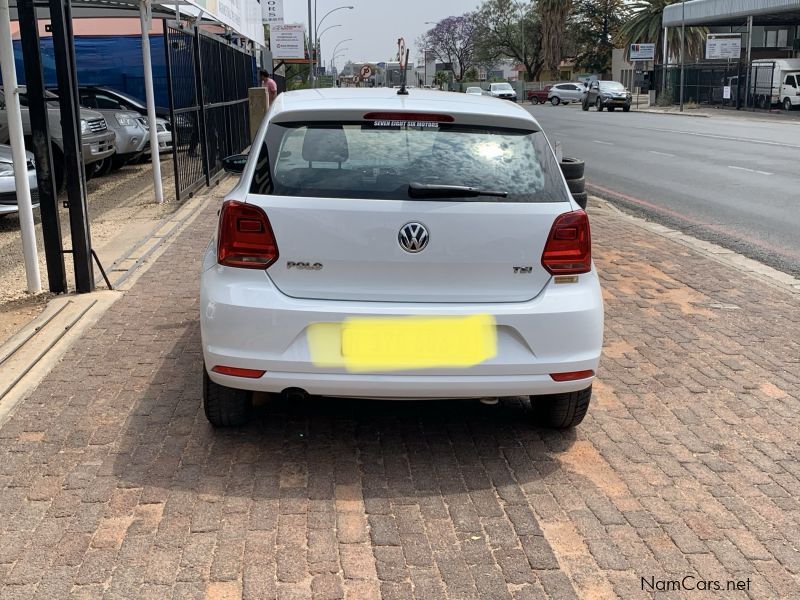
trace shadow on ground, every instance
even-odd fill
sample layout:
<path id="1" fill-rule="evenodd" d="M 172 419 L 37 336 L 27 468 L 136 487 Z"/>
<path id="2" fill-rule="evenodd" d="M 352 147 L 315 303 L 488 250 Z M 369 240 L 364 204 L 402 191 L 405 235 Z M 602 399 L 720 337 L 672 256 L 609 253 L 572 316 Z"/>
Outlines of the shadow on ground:
<path id="1" fill-rule="evenodd" d="M 198 322 L 186 324 L 156 326 L 168 329 L 186 327 L 162 362 L 149 387 L 136 395 L 136 400 L 121 433 L 112 471 L 123 487 L 148 488 L 155 501 L 172 491 L 183 490 L 216 497 L 290 498 L 296 500 L 333 499 L 335 484 L 360 485 L 365 498 L 408 499 L 523 485 L 560 469 L 554 455 L 567 450 L 576 439 L 576 431 L 558 432 L 533 427 L 529 403 L 521 398 L 505 398 L 499 405 L 487 406 L 475 401 L 372 401 L 317 397 L 295 402 L 277 396 L 257 395 L 253 421 L 241 429 L 215 430 L 208 424 L 203 413 L 201 397 L 202 357 Z"/>

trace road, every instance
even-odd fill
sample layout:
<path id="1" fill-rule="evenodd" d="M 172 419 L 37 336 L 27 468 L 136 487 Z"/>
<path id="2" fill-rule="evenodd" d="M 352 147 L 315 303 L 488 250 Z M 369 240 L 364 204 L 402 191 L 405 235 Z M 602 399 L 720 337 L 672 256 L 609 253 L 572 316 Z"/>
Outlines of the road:
<path id="1" fill-rule="evenodd" d="M 585 159 L 588 190 L 631 211 L 736 251 L 786 272 L 800 276 L 800 123 L 751 120 L 739 116 L 704 118 L 664 114 L 581 111 L 578 105 L 527 107 L 537 117 L 552 141 L 560 141 L 565 155 Z"/>

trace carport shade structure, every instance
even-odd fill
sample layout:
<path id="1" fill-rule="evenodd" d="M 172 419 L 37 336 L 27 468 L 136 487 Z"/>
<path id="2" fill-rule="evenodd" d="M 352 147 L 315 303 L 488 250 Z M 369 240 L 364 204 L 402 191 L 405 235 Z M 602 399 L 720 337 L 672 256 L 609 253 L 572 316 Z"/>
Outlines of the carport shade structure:
<path id="1" fill-rule="evenodd" d="M 747 25 L 747 64 L 751 62 L 752 38 L 754 25 L 800 25 L 800 0 L 694 0 L 687 2 L 678 2 L 664 7 L 662 21 L 664 29 L 664 61 L 667 62 L 667 28 L 672 27 L 699 25 L 707 26 Z M 747 88 L 749 88 L 750 68 L 747 72 Z M 681 102 L 684 96 L 681 89 Z M 663 75 L 666 79 L 666 68 Z"/>
<path id="2" fill-rule="evenodd" d="M 157 131 L 152 68 L 149 39 L 150 24 L 153 17 L 174 18 L 179 5 L 192 6 L 183 0 L 170 0 L 168 4 L 144 0 L 64 0 L 72 18 L 89 17 L 128 17 L 139 15 L 142 28 L 142 47 L 149 130 L 154 137 Z M 86 210 L 85 186 L 82 184 L 70 191 L 70 220 L 72 228 L 73 252 L 77 292 L 92 292 L 94 288 L 88 217 Z M 64 276 L 63 249 L 59 227 L 49 231 L 43 218 L 43 233 L 48 263 L 48 271 L 52 292 L 61 293 L 67 291 Z M 9 19 L 18 19 L 17 6 L 23 4 L 35 7 L 35 19 L 50 19 L 50 2 L 46 0 L 9 0 L 9 11 L 0 11 L 1 27 L 10 28 Z M 23 247 L 33 248 L 33 254 L 25 252 L 25 260 L 30 292 L 39 290 L 31 283 L 34 278 L 38 281 L 38 261 L 33 227 L 22 227 Z M 159 152 L 153 151 L 151 155 L 153 169 L 155 200 L 159 203 L 163 202 L 163 188 L 161 176 Z M 62 129 L 65 133 L 68 128 L 80 130 L 77 103 L 72 113 L 72 123 L 63 123 L 64 105 L 62 103 Z M 25 195 L 23 190 L 24 197 L 19 207 L 21 216 L 32 214 L 31 208 L 30 191 Z M 53 206 L 43 206 L 44 197 L 40 203 L 42 214 L 57 215 L 57 199 L 53 196 L 50 200 Z M 15 117 L 15 124 L 10 124 L 10 129 L 22 130 L 21 118 L 18 111 L 8 118 Z M 73 82 L 77 82 L 74 63 L 68 59 L 72 72 L 63 75 Z M 24 152 L 24 146 L 20 151 L 20 140 L 12 136 L 11 143 L 15 153 Z M 13 49 L 7 44 L 0 46 L 0 53 L 12 52 L 11 61 L 13 65 Z M 71 24 L 67 52 L 74 59 L 74 50 L 71 46 Z M 30 98 L 32 114 L 35 109 L 36 98 Z M 37 171 L 41 170 L 41 157 L 37 156 Z M 15 94 L 16 90 L 5 89 L 6 95 Z M 40 109 L 44 110 L 44 100 L 41 98 Z M 49 259 L 54 256 L 58 256 L 61 262 Z M 69 102 L 68 98 L 62 98 L 62 102 Z M 36 63 L 41 64 L 40 55 Z M 58 219 L 47 219 L 51 223 Z"/>
<path id="3" fill-rule="evenodd" d="M 793 25 L 800 24 L 800 0 L 693 0 L 685 3 L 685 20 L 683 17 L 681 2 L 669 5 L 664 8 L 662 23 L 662 27 L 679 27 L 682 23 L 686 25 L 703 25 L 707 26 L 724 25 L 740 25 L 752 16 L 754 25 Z"/>

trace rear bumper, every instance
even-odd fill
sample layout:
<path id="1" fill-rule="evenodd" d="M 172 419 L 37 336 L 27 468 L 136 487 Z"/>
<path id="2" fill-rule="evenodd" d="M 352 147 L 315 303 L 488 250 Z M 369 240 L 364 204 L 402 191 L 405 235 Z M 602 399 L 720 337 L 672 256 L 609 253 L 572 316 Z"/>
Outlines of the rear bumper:
<path id="1" fill-rule="evenodd" d="M 301 388 L 314 395 L 371 398 L 469 398 L 510 395 L 535 395 L 582 390 L 591 384 L 591 378 L 567 382 L 554 382 L 550 374 L 597 369 L 602 348 L 603 322 L 602 298 L 596 272 L 580 275 L 578 283 L 557 285 L 551 282 L 534 300 L 518 303 L 462 305 L 308 300 L 291 298 L 279 292 L 264 272 L 212 266 L 207 266 L 201 276 L 200 315 L 204 360 L 212 381 L 229 387 L 277 393 L 289 388 Z M 352 316 L 465 316 L 478 313 L 491 314 L 497 323 L 498 351 L 496 356 L 473 367 L 370 373 L 354 373 L 338 367 L 317 367 L 311 362 L 306 333 L 309 325 L 315 323 L 339 323 Z M 217 374 L 210 370 L 217 365 L 267 371 L 260 379 L 246 379 Z"/>

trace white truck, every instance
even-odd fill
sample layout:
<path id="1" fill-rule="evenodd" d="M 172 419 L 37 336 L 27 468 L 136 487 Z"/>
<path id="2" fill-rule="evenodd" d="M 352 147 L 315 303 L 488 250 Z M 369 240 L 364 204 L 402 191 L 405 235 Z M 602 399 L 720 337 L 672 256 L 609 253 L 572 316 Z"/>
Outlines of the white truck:
<path id="1" fill-rule="evenodd" d="M 751 74 L 751 87 L 753 91 L 755 104 L 767 109 L 772 104 L 780 104 L 787 111 L 800 106 L 800 58 L 795 59 L 761 59 L 752 61 Z"/>

